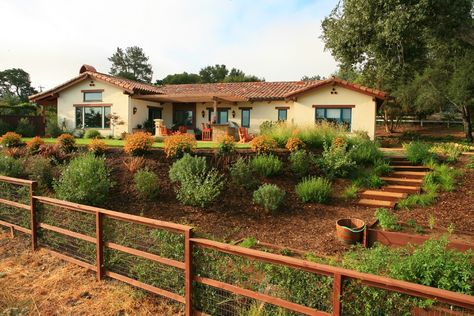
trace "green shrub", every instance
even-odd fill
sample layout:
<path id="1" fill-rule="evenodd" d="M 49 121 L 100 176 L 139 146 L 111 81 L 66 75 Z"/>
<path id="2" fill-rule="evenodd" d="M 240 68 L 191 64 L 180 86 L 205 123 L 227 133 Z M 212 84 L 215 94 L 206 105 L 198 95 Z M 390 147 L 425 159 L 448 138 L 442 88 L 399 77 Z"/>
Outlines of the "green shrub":
<path id="1" fill-rule="evenodd" d="M 235 152 L 236 148 L 236 144 L 233 136 L 225 135 L 218 139 L 217 149 L 217 153 L 220 155 L 224 156 L 229 155 Z"/>
<path id="2" fill-rule="evenodd" d="M 19 178 L 23 175 L 23 163 L 22 161 L 9 156 L 4 155 L 6 156 L 0 156 L 0 175 Z"/>
<path id="3" fill-rule="evenodd" d="M 436 158 L 436 155 L 431 152 L 431 145 L 427 143 L 418 141 L 411 141 L 413 142 L 403 144 L 406 154 L 407 158 L 411 163 L 416 164 L 420 164 L 425 163 Z"/>
<path id="4" fill-rule="evenodd" d="M 398 220 L 396 216 L 390 210 L 383 208 L 377 208 L 375 212 L 375 216 L 380 226 L 383 230 L 387 230 L 396 231 L 400 230 L 400 225 L 398 224 Z"/>
<path id="5" fill-rule="evenodd" d="M 415 248 L 411 254 L 405 260 L 394 263 L 390 268 L 392 276 L 406 281 L 418 283 L 424 285 L 467 294 L 472 295 L 474 271 L 472 264 L 474 257 L 472 251 L 468 251 L 464 253 L 451 249 L 447 249 L 448 239 L 446 236 L 438 240 L 427 240 L 421 247 Z"/>
<path id="6" fill-rule="evenodd" d="M 282 163 L 279 158 L 271 154 L 262 154 L 254 157 L 251 161 L 251 165 L 254 171 L 260 175 L 264 177 L 271 177 L 277 175 L 281 172 L 282 167 Z"/>
<path id="7" fill-rule="evenodd" d="M 49 159 L 37 156 L 30 160 L 27 166 L 27 172 L 31 180 L 37 181 L 40 187 L 47 188 L 51 188 L 54 176 L 54 170 Z"/>
<path id="8" fill-rule="evenodd" d="M 176 190 L 178 200 L 186 205 L 205 207 L 215 201 L 221 192 L 224 184 L 222 177 L 215 169 L 211 169 L 211 170 L 198 173 L 199 174 L 187 174 L 181 179 L 180 184 Z"/>
<path id="9" fill-rule="evenodd" d="M 360 170 L 357 174 L 353 183 L 354 184 L 359 187 L 364 188 L 371 189 L 380 188 L 384 183 L 384 182 L 375 172 L 375 170 L 371 169 L 363 169 L 365 170 Z"/>
<path id="10" fill-rule="evenodd" d="M 348 175 L 350 171 L 354 169 L 355 163 L 348 154 L 346 149 L 347 145 L 340 146 L 335 144 L 329 145 L 326 142 L 324 145 L 324 150 L 321 157 L 318 161 L 320 167 L 327 177 L 331 179 L 335 177 L 344 177 Z"/>
<path id="11" fill-rule="evenodd" d="M 296 185 L 295 190 L 300 200 L 305 203 L 309 202 L 324 203 L 328 201 L 330 197 L 331 191 L 331 182 L 323 178 L 310 177 L 305 179 L 301 182 Z"/>
<path id="12" fill-rule="evenodd" d="M 461 172 L 445 164 L 444 164 L 434 166 L 433 171 L 426 176 L 425 182 L 439 184 L 441 188 L 445 191 L 453 191 L 456 187 L 457 179 L 461 174 Z"/>
<path id="13" fill-rule="evenodd" d="M 85 131 L 84 138 L 89 139 L 101 138 L 101 135 L 99 131 L 95 129 L 89 129 Z"/>
<path id="14" fill-rule="evenodd" d="M 291 153 L 289 157 L 290 167 L 291 170 L 296 176 L 301 178 L 308 175 L 314 159 L 313 155 L 304 150 L 298 150 L 291 152 Z"/>
<path id="15" fill-rule="evenodd" d="M 347 199 L 356 199 L 358 196 L 359 187 L 355 184 L 352 184 L 345 188 L 345 189 L 343 193 L 343 197 Z"/>
<path id="16" fill-rule="evenodd" d="M 389 174 L 393 169 L 389 162 L 385 159 L 381 158 L 382 159 L 377 159 L 374 161 L 373 168 L 375 174 L 379 176 L 381 176 Z"/>
<path id="17" fill-rule="evenodd" d="M 251 167 L 247 161 L 243 157 L 239 157 L 233 164 L 230 168 L 230 173 L 233 183 L 244 188 L 244 189 L 251 190 L 257 186 L 258 182 L 254 175 Z"/>
<path id="18" fill-rule="evenodd" d="M 435 153 L 436 154 L 445 158 L 447 162 L 456 162 L 458 158 L 464 151 L 469 151 L 470 147 L 465 145 L 454 143 L 438 143 L 431 147 L 431 152 Z"/>
<path id="19" fill-rule="evenodd" d="M 282 203 L 284 199 L 286 194 L 284 190 L 280 189 L 277 185 L 271 184 L 262 184 L 253 194 L 253 202 L 258 205 L 264 208 L 267 212 L 273 212 L 277 210 Z"/>
<path id="20" fill-rule="evenodd" d="M 53 138 L 56 138 L 62 134 L 63 132 L 56 121 L 49 121 L 46 126 L 46 132 L 45 130 L 46 135 L 48 135 Z"/>
<path id="21" fill-rule="evenodd" d="M 109 191 L 112 186 L 112 182 L 109 178 L 109 171 L 106 166 L 104 158 L 95 157 L 93 154 L 86 154 L 73 159 L 63 170 L 59 180 L 53 182 L 53 186 L 58 198 L 69 201 L 79 203 L 91 205 L 101 205 L 107 197 Z"/>
<path id="22" fill-rule="evenodd" d="M 173 163 L 174 164 L 170 167 L 169 174 L 170 180 L 173 182 L 180 182 L 187 177 L 186 176 L 190 174 L 195 175 L 199 175 L 203 173 L 207 170 L 206 160 L 205 157 L 196 157 L 189 155 L 191 154 L 186 153 L 182 158 Z"/>
<path id="23" fill-rule="evenodd" d="M 394 278 L 428 286 L 473 295 L 473 286 L 474 270 L 472 267 L 472 262 L 474 255 L 472 251 L 461 252 L 447 247 L 449 241 L 446 235 L 441 238 L 429 240 L 418 246 L 410 245 L 399 248 L 392 248 L 380 245 L 372 248 L 354 248 L 345 254 L 343 259 L 344 267 L 351 269 L 355 269 L 362 272 L 388 276 Z M 374 297 L 380 305 L 380 297 Z M 368 298 L 364 296 L 364 301 Z"/>
<path id="24" fill-rule="evenodd" d="M 151 171 L 145 168 L 140 170 L 135 173 L 134 178 L 135 187 L 138 192 L 143 199 L 151 200 L 157 197 L 160 191 L 158 183 L 158 176 Z"/>
<path id="25" fill-rule="evenodd" d="M 348 139 L 348 141 L 351 147 L 349 151 L 349 155 L 354 162 L 359 165 L 373 165 L 378 160 L 383 159 L 383 153 L 378 149 L 378 144 L 371 140 L 364 137 L 356 136 Z"/>
<path id="26" fill-rule="evenodd" d="M 213 202 L 214 202 L 221 192 L 224 184 L 221 175 L 214 169 L 208 170 L 207 167 L 205 157 L 193 157 L 186 153 L 183 157 L 174 163 L 169 170 L 169 175 L 172 182 L 178 183 L 178 186 L 176 187 L 177 199 L 184 204 L 188 205 L 204 207 Z"/>
<path id="27" fill-rule="evenodd" d="M 0 119 L 0 135 L 4 135 L 6 133 L 10 131 L 12 131 L 12 126 L 6 122 L 4 120 Z"/>
<path id="28" fill-rule="evenodd" d="M 28 118 L 21 118 L 19 121 L 16 129 L 15 132 L 23 136 L 24 137 L 31 137 L 35 136 L 35 132 L 34 127 L 30 122 Z"/>
<path id="29" fill-rule="evenodd" d="M 397 204 L 398 209 L 399 208 L 406 209 L 412 209 L 419 206 L 424 207 L 432 205 L 436 200 L 438 196 L 436 190 L 429 190 L 428 192 L 415 194 L 410 195 L 404 199 L 400 200 Z"/>

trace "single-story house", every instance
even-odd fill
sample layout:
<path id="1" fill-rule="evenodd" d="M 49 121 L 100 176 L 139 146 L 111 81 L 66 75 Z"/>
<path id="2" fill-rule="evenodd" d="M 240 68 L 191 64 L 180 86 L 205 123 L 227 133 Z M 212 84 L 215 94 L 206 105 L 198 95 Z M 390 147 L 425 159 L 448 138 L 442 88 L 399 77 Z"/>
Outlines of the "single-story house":
<path id="1" fill-rule="evenodd" d="M 335 78 L 317 81 L 219 83 L 170 85 L 158 86 L 133 81 L 97 72 L 93 66 L 83 65 L 78 76 L 49 90 L 30 96 L 30 100 L 44 106 L 57 105 L 58 124 L 68 129 L 83 129 L 94 128 L 104 135 L 120 136 L 124 132 L 129 133 L 147 120 L 163 119 L 163 124 L 170 128 L 174 126 L 186 126 L 189 130 L 198 129 L 211 122 L 222 126 L 231 121 L 242 127 L 247 127 L 251 133 L 257 133 L 261 124 L 266 121 L 284 121 L 300 125 L 314 124 L 315 120 L 328 120 L 346 124 L 349 132 L 361 130 L 366 131 L 372 139 L 375 135 L 375 125 L 376 111 L 387 95 L 383 92 Z"/>

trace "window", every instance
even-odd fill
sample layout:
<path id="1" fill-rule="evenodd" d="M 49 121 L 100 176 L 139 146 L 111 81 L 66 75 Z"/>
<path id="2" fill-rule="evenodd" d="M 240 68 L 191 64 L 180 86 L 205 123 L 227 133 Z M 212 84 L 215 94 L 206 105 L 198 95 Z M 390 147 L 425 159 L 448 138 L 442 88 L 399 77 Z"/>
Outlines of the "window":
<path id="1" fill-rule="evenodd" d="M 76 107 L 75 113 L 76 117 L 76 128 L 110 128 L 110 117 L 109 119 L 110 111 L 110 107 L 90 107 L 84 106 L 82 107 Z"/>
<path id="2" fill-rule="evenodd" d="M 185 126 L 189 128 L 192 128 L 194 124 L 193 115 L 194 117 L 194 112 L 191 110 L 176 110 L 174 111 L 175 119 L 175 124 L 179 126 Z"/>
<path id="3" fill-rule="evenodd" d="M 287 119 L 287 109 L 278 109 L 278 121 L 286 121 Z"/>
<path id="4" fill-rule="evenodd" d="M 228 110 L 226 109 L 218 109 L 217 122 L 217 124 L 224 124 L 228 123 Z"/>
<path id="5" fill-rule="evenodd" d="M 212 122 L 213 116 L 212 118 L 214 110 L 212 109 L 208 109 L 208 122 Z"/>
<path id="6" fill-rule="evenodd" d="M 241 112 L 241 126 L 246 128 L 250 127 L 250 109 L 242 109 Z"/>
<path id="7" fill-rule="evenodd" d="M 100 91 L 95 91 L 93 92 L 84 92 L 84 99 L 83 97 L 84 102 L 97 101 L 102 101 L 102 92 Z"/>
<path id="8" fill-rule="evenodd" d="M 349 130 L 351 129 L 351 122 L 352 108 L 316 108 L 316 121 L 321 121 L 323 120 L 336 123 L 347 125 Z"/>

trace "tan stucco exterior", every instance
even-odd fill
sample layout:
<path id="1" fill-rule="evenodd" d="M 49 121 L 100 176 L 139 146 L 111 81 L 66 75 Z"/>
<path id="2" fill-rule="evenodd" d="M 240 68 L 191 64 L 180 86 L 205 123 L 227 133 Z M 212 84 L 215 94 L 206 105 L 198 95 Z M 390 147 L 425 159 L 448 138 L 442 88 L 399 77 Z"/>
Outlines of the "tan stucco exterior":
<path id="1" fill-rule="evenodd" d="M 250 108 L 250 125 L 249 129 L 251 133 L 258 133 L 260 125 L 266 121 L 276 121 L 278 117 L 278 108 L 288 108 L 287 117 L 289 123 L 300 125 L 307 125 L 315 122 L 315 106 L 336 106 L 340 105 L 353 106 L 352 111 L 351 132 L 360 130 L 366 131 L 371 138 L 375 138 L 375 126 L 376 104 L 374 97 L 350 89 L 335 85 L 326 85 L 295 96 L 291 100 L 273 101 L 225 103 L 218 103 L 217 108 L 228 108 L 228 114 L 229 120 L 241 125 L 241 108 Z M 57 100 L 58 110 L 58 122 L 61 126 L 64 122 L 68 129 L 75 129 L 75 105 L 84 103 L 82 90 L 103 90 L 103 101 L 95 103 L 111 104 L 111 112 L 117 114 L 124 123 L 115 127 L 114 137 L 118 137 L 123 132 L 131 133 L 133 128 L 147 120 L 149 107 L 161 108 L 164 124 L 170 128 L 173 124 L 173 104 L 140 100 L 130 96 L 121 89 L 113 85 L 99 81 L 84 80 L 60 92 Z M 196 127 L 201 129 L 202 123 L 208 123 L 209 114 L 208 109 L 213 107 L 213 103 L 206 103 L 198 102 L 196 106 Z M 112 134 L 112 129 L 98 129 L 105 136 Z M 136 114 L 132 112 L 136 107 Z M 234 110 L 235 117 L 231 116 Z M 204 110 L 204 117 L 201 115 Z"/>

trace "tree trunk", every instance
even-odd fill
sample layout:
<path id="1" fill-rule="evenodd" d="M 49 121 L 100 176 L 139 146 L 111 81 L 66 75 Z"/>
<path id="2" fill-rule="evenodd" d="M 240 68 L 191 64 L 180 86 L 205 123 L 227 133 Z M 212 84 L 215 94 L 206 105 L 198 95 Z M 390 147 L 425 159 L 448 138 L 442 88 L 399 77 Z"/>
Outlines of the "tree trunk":
<path id="1" fill-rule="evenodd" d="M 391 123 L 392 123 L 390 117 L 390 116 L 387 109 L 385 107 L 384 110 L 384 121 L 385 131 L 388 133 L 392 133 L 393 131 L 393 127 Z"/>
<path id="2" fill-rule="evenodd" d="M 462 117 L 465 135 L 466 138 L 468 142 L 473 142 L 472 127 L 470 112 L 468 106 L 464 105 L 462 107 Z"/>

